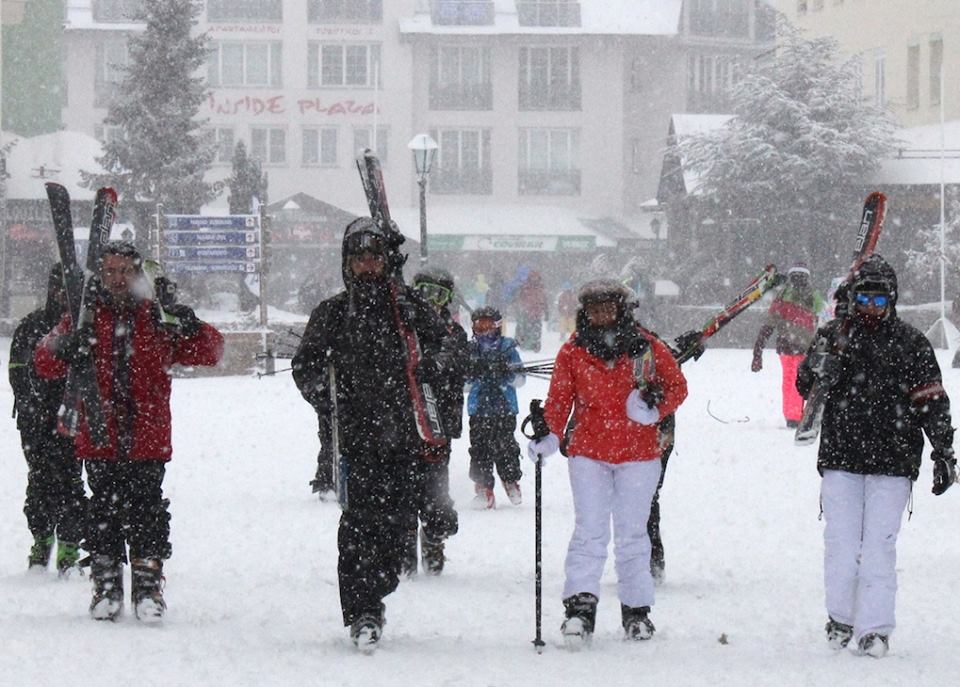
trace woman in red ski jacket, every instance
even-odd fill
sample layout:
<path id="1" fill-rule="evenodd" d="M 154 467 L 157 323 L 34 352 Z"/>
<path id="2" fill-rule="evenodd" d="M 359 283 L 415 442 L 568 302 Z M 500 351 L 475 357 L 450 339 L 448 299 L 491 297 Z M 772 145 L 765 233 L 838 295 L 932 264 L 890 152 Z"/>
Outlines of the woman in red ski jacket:
<path id="1" fill-rule="evenodd" d="M 170 556 L 168 499 L 164 499 L 162 487 L 166 463 L 171 457 L 170 367 L 174 364 L 215 365 L 223 354 L 223 336 L 212 326 L 200 321 L 189 307 L 178 304 L 165 307 L 167 313 L 179 319 L 176 326 L 159 324 L 158 303 L 135 296 L 136 286 L 143 283 L 142 260 L 132 243 L 112 242 L 105 246 L 99 277 L 101 282 L 91 331 L 73 331 L 67 314 L 36 348 L 33 359 L 39 376 L 49 379 L 65 376 L 70 366 L 92 359 L 109 439 L 103 447 L 95 446 L 83 411 L 75 443 L 77 458 L 84 459 L 90 491 L 88 529 L 83 547 L 90 552 L 94 591 L 89 613 L 97 620 L 116 620 L 123 608 L 123 564 L 128 543 L 132 570 L 131 601 L 137 618 L 145 622 L 158 622 L 167 608 L 162 593 L 162 561 Z"/>
<path id="2" fill-rule="evenodd" d="M 629 640 L 650 639 L 655 629 L 648 615 L 654 599 L 654 584 L 650 569 L 651 542 L 646 531 L 651 502 L 660 478 L 662 445 L 657 423 L 674 412 L 687 396 L 686 382 L 670 350 L 661 341 L 641 328 L 631 316 L 632 292 L 615 280 L 597 280 L 586 284 L 580 289 L 576 332 L 558 352 L 543 413 L 552 434 L 531 443 L 527 452 L 535 462 L 557 451 L 572 411 L 572 429 L 566 449 L 576 522 L 566 557 L 564 595 L 566 618 L 562 630 L 566 643 L 574 647 L 589 640 L 593 630 L 601 578 L 613 524 L 616 565 L 623 628 Z"/>

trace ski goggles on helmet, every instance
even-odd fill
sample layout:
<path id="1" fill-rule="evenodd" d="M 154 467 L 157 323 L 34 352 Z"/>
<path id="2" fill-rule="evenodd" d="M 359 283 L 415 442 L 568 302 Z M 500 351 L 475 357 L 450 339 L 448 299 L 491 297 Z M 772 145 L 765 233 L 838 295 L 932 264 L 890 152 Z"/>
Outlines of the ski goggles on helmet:
<path id="1" fill-rule="evenodd" d="M 890 295 L 883 293 L 869 293 L 859 292 L 854 294 L 854 299 L 856 304 L 862 306 L 872 306 L 881 308 L 885 308 L 890 303 Z"/>
<path id="2" fill-rule="evenodd" d="M 385 249 L 383 241 L 380 236 L 367 232 L 359 232 L 346 237 L 344 245 L 345 251 L 349 256 L 358 256 L 364 253 L 369 253 L 377 255 L 385 255 Z"/>
<path id="3" fill-rule="evenodd" d="M 426 301 L 438 306 L 445 306 L 452 300 L 453 294 L 451 289 L 439 284 L 428 282 L 420 282 L 415 286 Z"/>
<path id="4" fill-rule="evenodd" d="M 482 317 L 473 321 L 472 328 L 474 335 L 479 337 L 499 333 L 501 323 L 494 319 L 489 317 Z"/>

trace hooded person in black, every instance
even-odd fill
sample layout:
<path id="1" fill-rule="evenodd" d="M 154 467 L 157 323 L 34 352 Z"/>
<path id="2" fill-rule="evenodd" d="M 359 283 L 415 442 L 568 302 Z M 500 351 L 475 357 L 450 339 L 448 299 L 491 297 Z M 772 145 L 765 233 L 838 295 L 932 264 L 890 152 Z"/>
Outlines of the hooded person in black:
<path id="1" fill-rule="evenodd" d="M 856 271 L 850 283 L 838 291 L 838 310 L 846 314 L 847 328 L 837 319 L 822 327 L 799 369 L 796 388 L 806 397 L 818 378 L 829 387 L 823 416 L 818 468 L 823 477 L 821 500 L 825 523 L 825 574 L 828 642 L 837 649 L 853 641 L 859 653 L 879 657 L 887 652 L 889 636 L 895 627 L 894 608 L 896 589 L 896 540 L 914 480 L 918 477 L 925 434 L 933 447 L 934 494 L 943 494 L 956 479 L 950 406 L 932 346 L 922 334 L 897 316 L 898 281 L 892 267 L 876 253 Z M 842 350 L 841 354 L 821 352 L 816 343 L 823 336 L 830 342 L 827 351 Z"/>
<path id="2" fill-rule="evenodd" d="M 315 408 L 321 421 L 322 445 L 333 448 L 333 426 L 337 427 L 339 451 L 343 459 L 331 458 L 344 467 L 346 504 L 341 517 L 338 536 L 339 558 L 338 573 L 344 624 L 350 628 L 353 641 L 360 649 L 370 649 L 379 639 L 384 621 L 384 599 L 399 583 L 404 533 L 416 525 L 415 480 L 417 462 L 425 450 L 417 429 L 400 321 L 417 335 L 422 358 L 416 373 L 419 382 L 441 382 L 445 366 L 444 342 L 447 334 L 443 321 L 420 295 L 396 279 L 402 260 L 391 238 L 370 218 L 359 218 L 347 226 L 343 238 L 342 269 L 346 290 L 320 303 L 313 311 L 292 364 L 294 379 L 303 397 Z M 335 400 L 330 395 L 331 367 L 336 384 Z"/>
<path id="3" fill-rule="evenodd" d="M 9 379 L 14 394 L 17 423 L 28 468 L 28 477 L 24 512 L 34 541 L 28 560 L 28 567 L 46 568 L 54 541 L 58 542 L 56 557 L 57 568 L 63 576 L 77 563 L 79 543 L 82 539 L 86 500 L 82 478 L 82 464 L 75 458 L 72 439 L 57 433 L 57 412 L 63 400 L 65 380 L 44 380 L 37 375 L 33 361 L 34 350 L 40 341 L 60 320 L 66 308 L 61 265 L 57 264 L 50 271 L 45 306 L 27 315 L 18 325 L 13 336 L 10 352 Z"/>

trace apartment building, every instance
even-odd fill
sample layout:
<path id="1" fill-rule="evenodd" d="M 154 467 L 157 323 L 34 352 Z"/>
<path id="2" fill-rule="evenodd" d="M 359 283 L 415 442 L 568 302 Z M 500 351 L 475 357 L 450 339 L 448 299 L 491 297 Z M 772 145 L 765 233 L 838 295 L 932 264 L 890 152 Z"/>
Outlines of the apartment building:
<path id="1" fill-rule="evenodd" d="M 960 4 L 953 0 L 785 0 L 774 0 L 777 7 L 791 21 L 806 31 L 808 36 L 834 36 L 846 54 L 859 57 L 864 97 L 890 110 L 901 127 L 939 123 L 941 104 L 946 120 L 960 118 L 960 33 Z"/>

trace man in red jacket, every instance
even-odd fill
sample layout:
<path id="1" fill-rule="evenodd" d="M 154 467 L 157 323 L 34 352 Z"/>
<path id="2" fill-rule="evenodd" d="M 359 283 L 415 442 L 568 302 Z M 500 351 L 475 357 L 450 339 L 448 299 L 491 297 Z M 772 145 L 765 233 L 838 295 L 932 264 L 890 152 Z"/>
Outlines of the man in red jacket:
<path id="1" fill-rule="evenodd" d="M 568 647 L 575 648 L 589 641 L 593 632 L 601 578 L 611 534 L 612 524 L 622 622 L 627 640 L 647 640 L 656 630 L 648 616 L 654 600 L 654 582 L 650 571 L 651 543 L 646 529 L 651 505 L 660 477 L 663 446 L 657 423 L 675 412 L 687 395 L 686 381 L 667 345 L 638 326 L 629 311 L 633 293 L 616 280 L 597 280 L 586 284 L 580 289 L 576 332 L 558 352 L 543 415 L 552 433 L 529 444 L 528 453 L 537 462 L 556 451 L 573 412 L 566 452 L 575 512 L 575 526 L 566 557 L 563 599 L 567 617 L 561 629 Z"/>
<path id="2" fill-rule="evenodd" d="M 91 552 L 94 591 L 89 613 L 97 620 L 116 620 L 123 608 L 123 563 L 126 557 L 125 543 L 129 545 L 132 568 L 131 601 L 137 618 L 147 622 L 160 620 L 166 608 L 162 593 L 162 561 L 170 556 L 168 500 L 163 498 L 162 485 L 166 463 L 171 457 L 170 368 L 173 364 L 216 365 L 223 351 L 223 337 L 214 327 L 200 321 L 188 306 L 177 304 L 165 308 L 180 321 L 176 326 L 160 324 L 158 303 L 139 296 L 136 286 L 143 281 L 141 257 L 131 243 L 113 241 L 105 247 L 99 276 L 101 283 L 91 332 L 73 332 L 68 313 L 41 342 L 33 356 L 39 376 L 49 379 L 65 376 L 70 365 L 92 356 L 110 441 L 98 448 L 91 439 L 83 414 L 75 441 L 77 458 L 85 461 L 90 491 L 89 526 L 84 547 Z"/>

